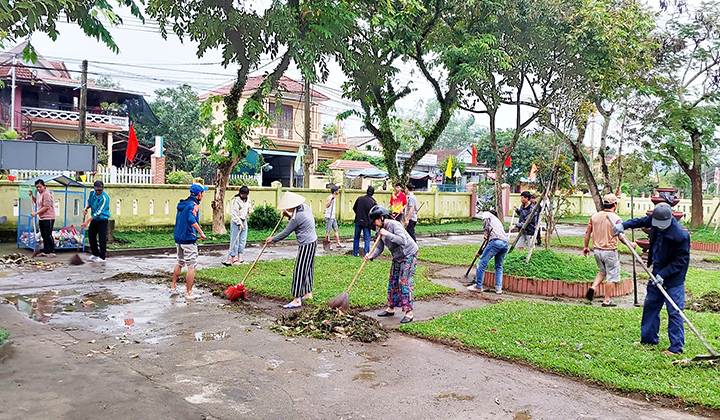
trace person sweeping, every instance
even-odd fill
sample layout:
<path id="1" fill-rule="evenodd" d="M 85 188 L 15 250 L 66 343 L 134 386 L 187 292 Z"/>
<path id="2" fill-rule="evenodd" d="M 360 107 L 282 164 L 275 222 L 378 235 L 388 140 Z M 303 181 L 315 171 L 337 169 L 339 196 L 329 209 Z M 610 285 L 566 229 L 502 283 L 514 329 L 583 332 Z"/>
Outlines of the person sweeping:
<path id="1" fill-rule="evenodd" d="M 395 307 L 400 307 L 405 313 L 400 323 L 410 323 L 413 319 L 413 296 L 414 276 L 417 264 L 418 246 L 405 229 L 402 223 L 395 221 L 386 208 L 376 205 L 369 211 L 369 217 L 381 238 L 373 252 L 364 256 L 365 260 L 373 260 L 383 253 L 385 246 L 389 249 L 393 258 L 389 279 L 387 308 L 377 315 L 380 317 L 395 316 Z"/>
<path id="2" fill-rule="evenodd" d="M 298 251 L 294 266 L 291 292 L 294 299 L 283 307 L 287 309 L 294 308 L 300 308 L 303 300 L 312 299 L 312 292 L 314 277 L 314 261 L 318 238 L 315 229 L 315 221 L 311 208 L 305 204 L 305 197 L 287 190 L 277 206 L 290 221 L 284 230 L 277 235 L 266 239 L 266 243 L 275 243 L 295 232 L 298 244 Z"/>

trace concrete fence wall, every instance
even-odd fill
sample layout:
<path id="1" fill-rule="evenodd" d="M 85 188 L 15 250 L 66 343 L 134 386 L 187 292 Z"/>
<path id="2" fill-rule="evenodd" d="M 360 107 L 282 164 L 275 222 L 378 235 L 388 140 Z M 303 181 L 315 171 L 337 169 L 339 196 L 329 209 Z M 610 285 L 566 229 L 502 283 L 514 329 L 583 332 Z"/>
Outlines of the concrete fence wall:
<path id="1" fill-rule="evenodd" d="M 175 224 L 176 208 L 179 200 L 189 197 L 189 186 L 177 185 L 140 185 L 106 184 L 105 189 L 110 199 L 110 211 L 117 228 L 147 227 L 154 226 L 171 226 Z M 418 202 L 422 207 L 418 215 L 421 220 L 438 221 L 456 219 L 467 219 L 472 216 L 470 211 L 472 198 L 470 193 L 415 192 Z M 278 187 L 250 187 L 250 198 L 256 207 L 265 204 L 275 206 L 284 192 L 288 190 L 301 194 L 307 199 L 306 203 L 311 207 L 316 219 L 323 219 L 326 199 L 329 194 L 329 190 L 317 189 L 293 189 Z M 9 221 L 0 230 L 13 230 L 17 228 L 19 184 L 0 179 L 0 216 L 6 215 Z M 353 205 L 356 199 L 366 193 L 360 190 L 342 190 L 338 198 L 338 219 L 350 223 L 354 218 Z M 212 224 L 212 209 L 211 205 L 215 189 L 211 187 L 202 200 L 200 208 L 200 219 L 202 224 Z M 231 198 L 237 193 L 239 187 L 228 187 L 225 197 L 225 217 L 228 224 Z M 379 204 L 387 207 L 392 191 L 376 191 L 374 197 Z M 48 186 L 51 190 L 58 187 L 51 182 Z M 59 208 L 64 210 L 64 203 L 59 203 Z M 89 188 L 87 193 L 91 193 L 91 184 L 86 184 Z M 76 209 L 77 205 L 73 203 L 69 208 Z"/>
<path id="2" fill-rule="evenodd" d="M 576 195 L 569 197 L 570 211 L 573 215 L 585 215 L 590 216 L 596 212 L 594 201 L 590 195 Z M 643 217 L 648 210 L 654 209 L 654 205 L 649 197 L 642 198 L 638 197 L 633 197 L 634 217 Z M 631 211 L 631 201 L 629 196 L 624 195 L 619 198 L 618 207 L 618 213 L 629 218 Z M 683 199 L 673 209 L 685 213 L 683 220 L 690 222 L 692 207 L 690 199 Z M 703 201 L 705 223 L 709 222 L 713 211 L 720 200 L 717 197 L 712 199 Z M 520 207 L 520 194 L 514 193 L 510 195 L 510 210 L 514 204 Z M 711 222 L 715 224 L 720 216 L 720 209 Z"/>

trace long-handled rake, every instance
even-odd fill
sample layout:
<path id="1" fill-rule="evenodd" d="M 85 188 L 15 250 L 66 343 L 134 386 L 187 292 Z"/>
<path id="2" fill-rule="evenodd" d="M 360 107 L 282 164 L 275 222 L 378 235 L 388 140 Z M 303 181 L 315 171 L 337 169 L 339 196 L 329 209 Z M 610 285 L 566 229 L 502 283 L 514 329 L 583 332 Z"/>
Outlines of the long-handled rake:
<path id="1" fill-rule="evenodd" d="M 229 300 L 234 301 L 246 297 L 246 288 L 244 284 L 249 275 L 252 271 L 259 259 L 263 253 L 267 246 L 267 242 L 265 242 L 261 250 L 253 263 L 249 269 L 241 282 L 234 286 L 230 286 L 225 292 L 225 294 Z M 284 214 L 277 223 L 272 232 L 270 236 L 273 237 L 284 216 Z"/>
<path id="2" fill-rule="evenodd" d="M 662 286 L 656 283 L 655 277 L 641 259 L 635 250 L 631 245 L 624 233 L 619 234 L 621 241 L 631 250 L 634 257 L 637 261 L 644 269 L 654 284 L 659 289 L 666 299 L 681 316 L 693 332 L 700 340 L 710 353 L 706 355 L 697 355 L 690 360 L 692 361 L 715 360 L 720 359 L 720 354 L 711 347 L 705 339 L 689 320 L 684 313 L 671 298 Z"/>
<path id="3" fill-rule="evenodd" d="M 337 295 L 331 299 L 328 303 L 328 307 L 333 308 L 340 308 L 343 310 L 349 309 L 349 293 L 353 286 L 355 282 L 358 278 L 368 260 L 364 259 L 358 271 L 349 286 L 347 290 Z M 378 233 L 378 238 L 374 243 L 369 253 L 372 254 L 381 239 L 381 235 Z"/>
<path id="4" fill-rule="evenodd" d="M 464 276 L 462 276 L 461 281 L 465 283 L 470 283 L 475 281 L 476 274 L 470 275 L 470 272 L 474 266 L 477 259 L 483 253 L 486 246 L 489 241 L 489 234 L 485 238 L 484 242 L 482 243 L 481 247 L 476 254 L 472 262 L 468 268 Z M 492 232 L 492 229 L 489 231 Z"/>

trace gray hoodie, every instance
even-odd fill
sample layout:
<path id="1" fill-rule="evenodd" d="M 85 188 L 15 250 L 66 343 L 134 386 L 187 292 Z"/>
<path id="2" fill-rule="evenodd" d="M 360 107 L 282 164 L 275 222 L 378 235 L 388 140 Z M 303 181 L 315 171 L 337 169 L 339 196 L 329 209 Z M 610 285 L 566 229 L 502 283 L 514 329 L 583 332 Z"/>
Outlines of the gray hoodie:
<path id="1" fill-rule="evenodd" d="M 297 241 L 299 245 L 306 245 L 316 241 L 318 238 L 315 229 L 315 221 L 312 211 L 308 205 L 302 204 L 296 209 L 295 213 L 284 230 L 272 238 L 272 242 L 277 242 L 285 238 L 294 232 L 296 235 Z"/>
<path id="2" fill-rule="evenodd" d="M 378 244 L 376 248 L 371 255 L 371 259 L 377 258 L 383 251 L 386 245 L 393 256 L 393 261 L 398 262 L 402 260 L 409 255 L 415 254 L 419 250 L 418 246 L 415 242 L 409 235 L 403 225 L 398 221 L 387 219 L 384 224 L 385 229 L 389 232 Z"/>

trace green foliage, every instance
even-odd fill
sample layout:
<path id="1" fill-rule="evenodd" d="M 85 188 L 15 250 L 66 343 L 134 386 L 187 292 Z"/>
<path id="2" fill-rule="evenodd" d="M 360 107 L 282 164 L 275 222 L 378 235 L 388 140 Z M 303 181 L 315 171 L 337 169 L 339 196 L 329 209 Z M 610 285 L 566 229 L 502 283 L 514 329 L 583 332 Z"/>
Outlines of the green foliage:
<path id="1" fill-rule="evenodd" d="M 272 206 L 268 204 L 267 204 L 253 208 L 253 212 L 248 219 L 248 225 L 250 229 L 256 229 L 261 230 L 272 229 L 277 223 L 281 216 L 280 212 Z"/>
<path id="2" fill-rule="evenodd" d="M 0 131 L 0 137 L 3 139 L 10 139 L 10 140 L 19 138 L 19 134 L 16 130 L 12 130 L 6 129 L 3 128 L 1 133 Z"/>
<path id="3" fill-rule="evenodd" d="M 637 195 L 644 193 L 649 196 L 652 192 L 655 185 L 651 177 L 652 169 L 652 162 L 647 159 L 640 153 L 634 153 L 622 156 L 621 162 L 622 166 L 622 175 L 623 183 L 621 187 L 623 193 Z M 617 158 L 615 158 L 609 166 L 611 178 L 617 181 L 618 175 Z"/>
<path id="4" fill-rule="evenodd" d="M 230 179 L 229 185 L 234 186 L 259 186 L 256 178 L 252 176 L 244 174 L 238 177 Z"/>
<path id="5" fill-rule="evenodd" d="M 153 145 L 155 136 L 163 136 L 164 153 L 167 159 L 167 166 L 189 172 L 193 171 L 200 157 L 200 143 L 204 136 L 202 129 L 208 125 L 208 119 L 200 117 L 200 106 L 198 96 L 189 85 L 184 85 L 174 88 L 156 89 L 155 94 L 155 99 L 149 104 L 159 121 L 159 125 L 154 126 L 136 125 L 135 129 L 139 140 L 146 145 Z"/>
<path id="6" fill-rule="evenodd" d="M 340 159 L 346 160 L 359 161 L 366 161 L 370 163 L 374 166 L 383 170 L 387 170 L 387 166 L 385 161 L 382 157 L 371 156 L 363 153 L 359 151 L 352 149 L 354 150 L 348 150 L 344 152 Z"/>
<path id="7" fill-rule="evenodd" d="M 121 88 L 121 84 L 118 82 L 113 80 L 111 76 L 103 75 L 96 79 L 89 78 L 88 81 L 94 83 L 97 87 L 117 88 Z M 109 105 L 106 101 L 100 104 L 102 108 L 105 109 L 109 107 Z M 105 106 L 102 105 L 105 104 Z"/>
<path id="8" fill-rule="evenodd" d="M 641 308 L 620 308 L 610 309 L 593 306 L 539 303 L 524 301 L 506 301 L 501 303 L 453 313 L 425 322 L 406 324 L 399 330 L 435 338 L 457 340 L 463 345 L 497 356 L 526 361 L 540 367 L 561 373 L 584 378 L 624 391 L 637 391 L 650 394 L 679 397 L 689 404 L 697 404 L 720 409 L 720 368 L 702 363 L 685 366 L 671 364 L 673 359 L 661 353 L 669 344 L 666 333 L 666 315 L 660 328 L 660 343 L 656 346 L 635 345 L 634 341 L 640 338 Z M 692 313 L 691 320 L 703 332 L 716 349 L 720 343 L 717 338 L 720 334 L 720 315 L 709 313 Z M 691 333 L 686 338 L 685 353 L 691 355 L 708 352 Z"/>
<path id="9" fill-rule="evenodd" d="M 116 14 L 109 1 L 103 0 L 91 0 L 87 1 L 75 0 L 35 0 L 29 1 L 3 2 L 0 6 L 0 32 L 3 36 L 0 46 L 7 42 L 13 43 L 22 38 L 29 40 L 33 33 L 39 32 L 45 34 L 55 42 L 60 31 L 57 26 L 57 21 L 64 21 L 78 25 L 87 36 L 92 37 L 103 43 L 113 52 L 119 53 L 119 49 L 109 31 L 103 24 L 103 20 L 107 20 L 112 27 L 122 24 L 122 18 Z M 138 6 L 134 0 L 118 0 L 114 2 L 123 7 L 128 7 L 131 14 L 144 22 L 144 18 Z M 23 52 L 23 60 L 35 62 L 38 54 L 29 42 Z"/>
<path id="10" fill-rule="evenodd" d="M 0 345 L 1 345 L 8 339 L 9 335 L 8 331 L 5 329 L 1 327 L 0 328 Z"/>
<path id="11" fill-rule="evenodd" d="M 306 301 L 305 304 L 324 305 L 333 297 L 346 289 L 362 262 L 360 257 L 344 256 L 323 256 L 315 258 L 315 272 L 312 301 Z M 272 297 L 291 299 L 291 287 L 294 259 L 271 261 L 259 261 L 245 283 L 249 292 Z M 380 306 L 387 303 L 387 280 L 391 262 L 378 260 L 367 263 L 350 293 L 350 304 L 352 308 L 365 309 Z M 204 269 L 197 271 L 196 277 L 234 285 L 247 273 L 249 265 Z M 415 275 L 414 298 L 419 299 L 453 291 L 449 288 L 427 281 L 425 267 L 418 267 Z"/>
<path id="12" fill-rule="evenodd" d="M 460 161 L 454 156 L 447 156 L 438 166 L 439 169 L 443 176 L 443 183 L 453 184 L 458 180 L 454 176 L 457 170 L 459 170 L 461 174 L 465 173 L 466 168 L 466 164 Z M 452 159 L 452 168 L 451 168 L 453 176 L 450 178 L 445 177 L 445 172 L 450 161 Z"/>
<path id="13" fill-rule="evenodd" d="M 181 170 L 173 171 L 168 174 L 166 178 L 166 184 L 174 184 L 189 185 L 193 183 L 193 178 L 192 174 Z"/>

